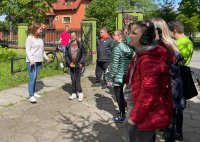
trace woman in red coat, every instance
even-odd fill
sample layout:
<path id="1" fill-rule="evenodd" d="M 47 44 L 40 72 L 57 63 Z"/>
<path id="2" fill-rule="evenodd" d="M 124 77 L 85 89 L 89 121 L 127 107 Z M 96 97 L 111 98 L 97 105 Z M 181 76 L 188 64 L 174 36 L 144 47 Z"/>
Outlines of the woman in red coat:
<path id="1" fill-rule="evenodd" d="M 172 105 L 171 82 L 169 68 L 168 64 L 169 60 L 169 56 L 164 43 L 158 42 L 155 41 L 155 28 L 153 23 L 149 21 L 139 21 L 134 24 L 131 30 L 131 45 L 137 49 L 136 54 L 133 59 L 129 66 L 129 77 L 131 77 L 131 91 L 132 100 L 133 106 L 127 115 L 127 119 L 125 122 L 125 137 L 127 142 L 151 142 L 155 141 L 155 133 L 157 129 L 165 128 L 169 126 L 172 116 Z M 132 76 L 130 74 L 130 70 L 134 67 L 133 71 Z"/>

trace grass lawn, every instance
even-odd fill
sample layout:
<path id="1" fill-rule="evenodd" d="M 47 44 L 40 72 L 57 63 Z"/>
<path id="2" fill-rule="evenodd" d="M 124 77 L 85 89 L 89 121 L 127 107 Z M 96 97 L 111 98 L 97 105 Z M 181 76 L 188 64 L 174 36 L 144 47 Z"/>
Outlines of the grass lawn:
<path id="1" fill-rule="evenodd" d="M 23 71 L 16 73 L 13 75 L 11 75 L 11 65 L 10 61 L 5 61 L 1 62 L 0 60 L 0 90 L 2 90 L 6 89 L 11 88 L 20 84 L 27 83 L 29 79 L 28 77 L 28 73 L 26 69 L 26 65 L 25 60 L 20 60 L 21 67 L 20 67 Z M 52 76 L 54 75 L 63 73 L 63 71 L 61 70 L 57 70 L 53 68 L 42 68 L 39 74 L 38 79 L 43 78 L 48 76 Z M 25 57 L 25 50 L 23 49 L 8 49 L 6 50 L 11 50 L 17 53 L 17 58 L 20 57 L 26 58 Z M 15 71 L 19 69 L 19 65 L 15 63 L 17 62 L 15 60 L 14 65 L 14 69 Z"/>

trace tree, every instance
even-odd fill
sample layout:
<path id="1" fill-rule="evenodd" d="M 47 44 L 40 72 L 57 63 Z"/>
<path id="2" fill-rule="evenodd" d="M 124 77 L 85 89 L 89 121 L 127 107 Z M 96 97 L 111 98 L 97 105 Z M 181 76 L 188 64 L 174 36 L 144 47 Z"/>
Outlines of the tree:
<path id="1" fill-rule="evenodd" d="M 188 17 L 188 18 L 193 17 L 194 12 L 195 13 L 197 14 L 199 13 L 199 9 L 200 5 L 199 0 L 182 0 L 180 3 L 178 10 L 181 14 L 183 14 Z"/>
<path id="2" fill-rule="evenodd" d="M 11 21 L 13 24 L 17 23 L 28 22 L 26 23 L 39 22 L 44 22 L 44 17 L 46 12 L 48 12 L 51 5 L 51 3 L 53 3 L 57 1 L 57 0 L 19 0 L 1 0 L 0 3 L 1 7 L 0 8 L 0 14 L 5 15 L 6 15 L 6 19 L 7 21 Z"/>
<path id="3" fill-rule="evenodd" d="M 198 30 L 199 32 L 200 26 L 199 21 L 200 13 L 199 15 L 200 9 L 199 10 L 200 6 L 200 1 L 198 0 L 182 0 L 180 3 L 180 4 L 178 9 L 179 13 L 177 18 L 183 23 L 185 31 L 188 35 L 190 37 L 192 37 L 193 33 L 197 32 Z"/>
<path id="4" fill-rule="evenodd" d="M 114 31 L 115 29 L 116 23 L 115 25 L 116 20 L 115 19 L 116 17 L 116 13 L 115 13 L 118 6 L 118 1 L 114 0 L 92 0 L 89 6 L 87 7 L 86 12 L 86 17 L 89 18 L 96 18 L 97 20 L 97 29 L 102 28 L 100 27 L 106 26 L 109 30 L 110 31 Z"/>
<path id="5" fill-rule="evenodd" d="M 155 17 L 160 17 L 166 21 L 167 22 L 175 20 L 177 15 L 175 9 L 175 0 L 159 0 L 159 8 L 154 10 L 154 11 L 151 12 L 148 16 L 148 18 Z"/>
<path id="6" fill-rule="evenodd" d="M 87 7 L 86 12 L 86 17 L 91 18 L 96 18 L 97 20 L 97 27 L 98 29 L 103 26 L 107 26 L 110 31 L 114 31 L 116 28 L 116 11 L 128 10 L 132 9 L 133 10 L 139 10 L 137 9 L 145 10 L 149 9 L 154 6 L 155 6 L 154 2 L 156 1 L 154 0 L 92 0 L 89 6 Z"/>
<path id="7" fill-rule="evenodd" d="M 198 31 L 199 21 L 199 16 L 195 13 L 193 13 L 193 14 L 190 18 L 183 14 L 179 14 L 177 17 L 177 19 L 179 19 L 183 23 L 185 31 L 189 37 L 192 37 L 193 33 L 197 32 Z"/>

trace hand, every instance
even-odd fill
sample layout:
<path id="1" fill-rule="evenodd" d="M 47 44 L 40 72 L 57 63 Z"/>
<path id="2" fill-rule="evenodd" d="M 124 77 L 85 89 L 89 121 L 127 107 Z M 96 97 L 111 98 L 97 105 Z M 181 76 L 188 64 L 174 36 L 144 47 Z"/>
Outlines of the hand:
<path id="1" fill-rule="evenodd" d="M 70 65 L 71 68 L 74 68 L 75 66 L 72 62 Z"/>
<path id="2" fill-rule="evenodd" d="M 112 81 L 107 81 L 107 85 L 108 87 L 112 87 L 113 85 Z"/>
<path id="3" fill-rule="evenodd" d="M 30 65 L 32 65 L 36 63 L 34 61 L 30 61 Z"/>
<path id="4" fill-rule="evenodd" d="M 79 67 L 82 68 L 84 66 L 81 64 L 79 64 Z"/>
<path id="5" fill-rule="evenodd" d="M 128 120 L 129 124 L 133 126 L 134 125 L 136 124 L 129 118 Z"/>
<path id="6" fill-rule="evenodd" d="M 49 58 L 48 57 L 47 62 L 50 62 L 54 60 L 50 58 Z"/>

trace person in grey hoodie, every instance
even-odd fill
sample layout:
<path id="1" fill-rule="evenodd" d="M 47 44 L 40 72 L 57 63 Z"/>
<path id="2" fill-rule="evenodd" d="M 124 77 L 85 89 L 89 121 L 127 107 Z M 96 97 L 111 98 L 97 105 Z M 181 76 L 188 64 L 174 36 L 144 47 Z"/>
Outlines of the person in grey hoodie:
<path id="1" fill-rule="evenodd" d="M 128 46 L 124 43 L 125 36 L 123 31 L 122 30 L 118 30 L 114 32 L 113 39 L 116 43 L 116 46 L 113 47 L 111 55 L 111 62 L 108 69 L 110 71 L 106 74 L 106 78 L 108 82 L 112 82 L 114 87 L 114 94 L 115 94 L 119 109 L 119 116 L 113 118 L 113 121 L 117 123 L 120 123 L 124 121 L 125 117 L 125 109 L 126 103 L 124 97 L 123 91 L 123 87 L 125 83 L 128 66 L 132 58 L 133 54 L 133 49 Z"/>

